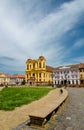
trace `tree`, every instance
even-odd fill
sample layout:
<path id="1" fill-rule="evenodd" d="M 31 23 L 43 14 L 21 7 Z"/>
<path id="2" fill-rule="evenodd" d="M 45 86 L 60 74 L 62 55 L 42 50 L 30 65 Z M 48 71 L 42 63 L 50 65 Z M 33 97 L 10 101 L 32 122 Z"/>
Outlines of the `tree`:
<path id="1" fill-rule="evenodd" d="M 23 85 L 25 85 L 25 79 L 23 79 L 21 83 Z"/>

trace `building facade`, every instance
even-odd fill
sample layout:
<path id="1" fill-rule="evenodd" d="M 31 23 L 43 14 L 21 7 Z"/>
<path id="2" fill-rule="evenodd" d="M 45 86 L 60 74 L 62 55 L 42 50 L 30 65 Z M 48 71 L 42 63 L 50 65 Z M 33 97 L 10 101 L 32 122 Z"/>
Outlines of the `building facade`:
<path id="1" fill-rule="evenodd" d="M 25 75 L 23 74 L 14 74 L 16 75 L 12 75 L 10 79 L 10 84 L 13 85 L 21 85 L 23 80 L 25 80 Z"/>
<path id="2" fill-rule="evenodd" d="M 12 76 L 1 72 L 0 75 L 0 86 L 11 85 L 21 85 L 22 81 L 25 80 L 25 75 L 21 74 L 17 74 L 13 75 Z"/>
<path id="3" fill-rule="evenodd" d="M 46 84 L 52 84 L 53 79 L 52 75 L 53 73 L 52 69 L 54 68 L 51 67 L 46 65 L 46 61 L 45 57 L 41 56 L 39 56 L 39 58 L 37 60 L 29 59 L 26 61 L 26 83 L 29 85 L 46 85 L 44 84 L 48 85 Z"/>
<path id="4" fill-rule="evenodd" d="M 10 75 L 0 72 L 0 84 L 1 86 L 10 84 Z"/>
<path id="5" fill-rule="evenodd" d="M 53 84 L 56 84 L 54 85 L 59 84 L 63 84 L 61 85 L 70 84 L 80 84 L 80 74 L 78 66 L 74 65 L 75 66 L 65 66 L 59 67 L 55 69 L 54 68 L 53 75 Z"/>
<path id="6" fill-rule="evenodd" d="M 80 84 L 84 84 L 84 63 L 80 63 L 79 66 L 80 78 Z"/>

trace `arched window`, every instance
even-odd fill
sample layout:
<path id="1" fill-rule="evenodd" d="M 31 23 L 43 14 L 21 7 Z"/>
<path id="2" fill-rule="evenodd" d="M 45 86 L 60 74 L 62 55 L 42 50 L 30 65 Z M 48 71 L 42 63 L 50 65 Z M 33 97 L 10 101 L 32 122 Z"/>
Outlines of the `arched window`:
<path id="1" fill-rule="evenodd" d="M 35 77 L 35 73 L 33 73 L 33 77 Z"/>
<path id="2" fill-rule="evenodd" d="M 29 65 L 27 65 L 27 71 L 29 69 Z"/>
<path id="3" fill-rule="evenodd" d="M 41 73 L 39 73 L 39 77 L 41 78 Z"/>
<path id="4" fill-rule="evenodd" d="M 33 69 L 35 69 L 35 63 L 33 63 Z"/>
<path id="5" fill-rule="evenodd" d="M 31 68 L 31 63 L 30 65 L 30 70 Z"/>
<path id="6" fill-rule="evenodd" d="M 39 64 L 39 68 L 41 68 L 41 61 Z"/>
<path id="7" fill-rule="evenodd" d="M 45 68 L 45 62 L 43 62 L 43 68 Z"/>

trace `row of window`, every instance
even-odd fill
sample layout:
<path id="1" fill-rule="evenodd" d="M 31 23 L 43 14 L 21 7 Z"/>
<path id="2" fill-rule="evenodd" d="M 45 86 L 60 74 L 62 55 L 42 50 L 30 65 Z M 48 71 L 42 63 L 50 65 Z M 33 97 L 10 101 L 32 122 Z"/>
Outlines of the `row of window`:
<path id="1" fill-rule="evenodd" d="M 61 79 L 65 78 L 67 79 L 68 78 L 78 78 L 78 75 L 73 75 L 69 76 L 69 75 L 64 77 L 62 76 L 56 76 L 54 77 L 58 79 L 61 78 Z"/>
<path id="2" fill-rule="evenodd" d="M 41 62 L 38 64 L 35 63 L 27 65 L 27 70 L 31 69 L 35 69 L 37 65 L 37 68 L 45 68 L 45 63 L 44 61 L 42 66 L 42 63 Z"/>
<path id="3" fill-rule="evenodd" d="M 84 72 L 84 69 L 80 69 L 80 72 Z"/>
<path id="4" fill-rule="evenodd" d="M 73 81 L 67 81 L 66 84 L 75 84 L 79 84 L 79 81 L 77 79 L 76 81 L 72 80 Z M 58 81 L 56 82 L 55 80 L 55 84 L 65 84 L 63 81 Z"/>
<path id="5" fill-rule="evenodd" d="M 45 79 L 39 79 L 35 81 L 38 82 L 43 82 L 44 81 L 45 83 Z M 27 81 L 28 83 L 28 80 Z"/>
<path id="6" fill-rule="evenodd" d="M 27 78 L 31 77 L 32 76 L 35 77 L 35 75 L 36 75 L 37 78 L 39 76 L 40 79 L 43 76 L 45 78 L 45 77 L 49 77 L 50 78 L 52 77 L 52 74 L 38 73 L 38 74 L 33 73 L 33 74 L 27 74 Z M 38 74 L 40 74 L 38 75 Z"/>
<path id="7" fill-rule="evenodd" d="M 70 70 L 72 71 L 58 71 L 53 73 L 56 74 L 64 74 L 73 73 L 77 73 L 79 71 L 75 70 Z"/>
<path id="8" fill-rule="evenodd" d="M 43 80 L 41 79 L 37 80 L 41 82 L 42 81 L 43 82 L 44 81 L 45 83 L 45 79 Z"/>
<path id="9" fill-rule="evenodd" d="M 72 73 L 77 73 L 79 71 L 77 70 L 72 70 L 68 71 L 58 71 L 53 73 L 57 74 L 61 74 L 59 73 L 63 74 L 67 73 L 67 74 L 71 72 Z M 80 69 L 80 72 L 84 72 L 84 69 Z"/>

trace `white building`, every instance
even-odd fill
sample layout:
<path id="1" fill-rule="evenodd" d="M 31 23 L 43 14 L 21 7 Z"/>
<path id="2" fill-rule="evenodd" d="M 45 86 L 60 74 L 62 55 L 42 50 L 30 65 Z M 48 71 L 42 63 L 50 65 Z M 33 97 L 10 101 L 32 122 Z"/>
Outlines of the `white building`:
<path id="1" fill-rule="evenodd" d="M 80 79 L 79 72 L 79 68 L 75 66 L 71 65 L 73 66 L 65 66 L 59 67 L 55 69 L 54 68 L 53 75 L 53 84 L 56 84 L 54 85 L 59 84 L 63 84 L 61 85 L 66 84 L 80 84 Z"/>
<path id="2" fill-rule="evenodd" d="M 11 75 L 10 84 L 13 85 L 21 85 L 22 81 L 25 80 L 25 75 L 21 74 L 16 74 L 12 76 Z"/>
<path id="3" fill-rule="evenodd" d="M 0 72 L 0 84 L 1 86 L 10 84 L 10 75 L 6 74 L 2 72 Z"/>

